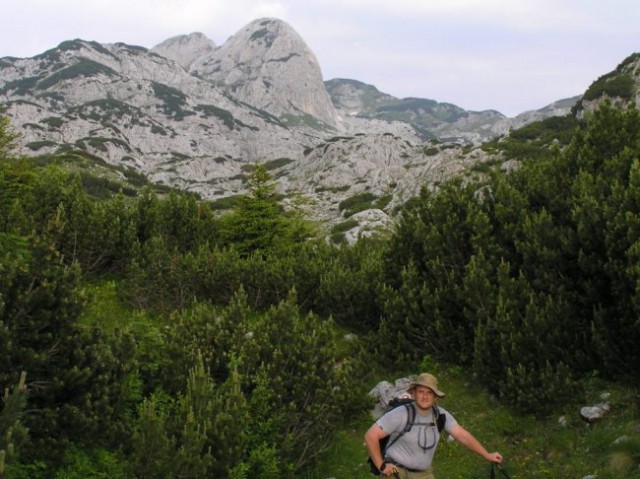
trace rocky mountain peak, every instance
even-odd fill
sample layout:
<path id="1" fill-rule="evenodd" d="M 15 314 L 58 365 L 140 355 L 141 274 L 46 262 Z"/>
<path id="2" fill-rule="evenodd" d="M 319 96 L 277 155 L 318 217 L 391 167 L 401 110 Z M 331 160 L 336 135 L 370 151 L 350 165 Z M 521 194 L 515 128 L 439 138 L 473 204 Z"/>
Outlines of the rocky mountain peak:
<path id="1" fill-rule="evenodd" d="M 181 35 L 170 38 L 153 47 L 151 51 L 169 59 L 173 60 L 188 71 L 195 60 L 212 53 L 216 47 L 215 43 L 205 35 L 199 32 L 195 32 L 187 35 Z"/>
<path id="2" fill-rule="evenodd" d="M 513 121 L 494 111 L 474 112 L 434 100 L 415 98 L 396 98 L 358 80 L 336 79 L 324 83 L 318 61 L 299 35 L 284 21 L 263 18 L 250 23 L 219 47 L 201 33 L 173 37 L 150 49 L 121 43 L 103 44 L 78 39 L 70 40 L 29 59 L 0 58 L 0 107 L 21 135 L 20 155 L 80 155 L 113 165 L 117 176 L 130 169 L 154 182 L 190 191 L 216 202 L 245 192 L 246 169 L 251 162 L 264 163 L 277 181 L 280 194 L 307 195 L 311 201 L 310 216 L 331 225 L 345 221 L 350 228 L 345 237 L 354 239 L 387 223 L 386 216 L 426 186 L 432 189 L 453 175 L 471 173 L 477 163 L 496 160 L 481 149 L 466 149 L 508 131 Z M 621 71 L 606 75 L 594 84 L 594 92 L 629 97 L 637 93 L 635 82 L 639 59 L 634 56 L 623 63 Z M 575 99 L 518 118 L 522 123 L 568 111 Z M 342 211 L 339 204 L 354 197 L 370 211 Z"/>
<path id="3" fill-rule="evenodd" d="M 577 115 L 580 118 L 598 108 L 601 103 L 605 101 L 609 101 L 615 105 L 622 107 L 633 103 L 637 105 L 640 100 L 640 53 L 634 53 L 623 60 L 613 71 L 601 76 L 592 83 L 576 105 Z"/>
<path id="4" fill-rule="evenodd" d="M 332 127 L 337 124 L 337 114 L 324 85 L 320 66 L 314 54 L 295 30 L 282 20 L 269 18 L 262 18 L 251 22 L 230 38 L 216 50 L 194 62 L 190 71 L 200 77 L 210 79 L 228 91 L 236 98 L 252 106 L 267 111 L 279 117 L 285 122 L 296 124 L 311 124 L 314 119 Z"/>

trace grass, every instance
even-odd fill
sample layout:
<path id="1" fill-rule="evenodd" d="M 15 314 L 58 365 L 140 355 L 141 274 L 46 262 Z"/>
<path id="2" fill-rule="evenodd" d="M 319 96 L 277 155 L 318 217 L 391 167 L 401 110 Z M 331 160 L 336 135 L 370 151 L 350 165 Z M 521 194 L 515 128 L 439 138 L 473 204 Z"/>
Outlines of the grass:
<path id="1" fill-rule="evenodd" d="M 439 403 L 454 415 L 460 424 L 471 432 L 491 451 L 499 450 L 504 458 L 503 467 L 513 479 L 553 478 L 558 479 L 579 479 L 591 475 L 601 479 L 640 478 L 640 419 L 637 390 L 606 382 L 594 377 L 586 383 L 587 400 L 564 405 L 551 417 L 541 418 L 519 414 L 501 404 L 478 385 L 470 372 L 457 368 L 447 368 L 429 361 L 420 369 L 435 372 L 441 386 L 448 396 Z M 363 479 L 372 477 L 368 471 L 363 435 L 373 420 L 365 414 L 336 433 L 335 442 L 323 456 L 317 467 L 306 475 L 304 479 Z M 436 479 L 477 479 L 490 477 L 490 465 L 458 444 L 447 440 L 446 433 L 439 445 L 434 461 Z M 604 401 L 600 396 L 604 391 L 609 393 L 612 412 L 598 423 L 588 424 L 579 417 L 580 407 Z M 382 378 L 392 382 L 401 374 Z M 564 415 L 567 425 L 562 425 L 558 419 Z"/>
<path id="2" fill-rule="evenodd" d="M 326 451 L 317 467 L 302 477 L 306 479 L 325 479 L 329 478 L 342 479 L 369 479 L 373 477 L 370 473 L 363 438 L 364 432 L 370 425 L 370 420 L 367 415 L 363 415 L 343 430 L 337 432 L 335 440 L 331 447 Z"/>

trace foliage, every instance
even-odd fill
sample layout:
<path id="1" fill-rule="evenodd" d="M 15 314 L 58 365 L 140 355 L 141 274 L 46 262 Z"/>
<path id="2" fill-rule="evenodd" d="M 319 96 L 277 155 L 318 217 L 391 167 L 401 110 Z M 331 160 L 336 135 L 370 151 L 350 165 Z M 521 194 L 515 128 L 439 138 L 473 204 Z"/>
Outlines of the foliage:
<path id="1" fill-rule="evenodd" d="M 293 159 L 285 157 L 281 157 L 265 162 L 265 166 L 268 171 L 280 168 L 295 161 Z"/>
<path id="2" fill-rule="evenodd" d="M 460 364 L 472 363 L 479 378 L 499 397 L 522 410 L 544 414 L 576 392 L 576 379 L 598 368 L 610 377 L 625 377 L 636 382 L 640 368 L 637 351 L 637 320 L 639 209 L 637 185 L 640 121 L 637 109 L 617 110 L 606 104 L 578 131 L 570 145 L 548 158 L 524 161 L 519 169 L 507 175 L 495 174 L 484 184 L 447 183 L 436 193 L 424 193 L 407 208 L 391 242 L 397 246 L 385 258 L 384 314 L 380 330 L 381 341 L 390 348 L 392 357 L 416 357 L 425 350 L 434 357 Z"/>
<path id="3" fill-rule="evenodd" d="M 584 94 L 582 100 L 585 101 L 595 100 L 605 95 L 609 97 L 617 97 L 628 100 L 634 96 L 635 81 L 629 73 L 624 73 L 616 71 L 600 77 L 593 83 L 592 83 Z"/>
<path id="4" fill-rule="evenodd" d="M 574 147 L 567 156 L 570 168 L 578 171 L 573 187 L 571 209 L 580 246 L 577 262 L 585 296 L 589 301 L 587 305 L 593 313 L 594 342 L 609 374 L 629 377 L 636 382 L 640 377 L 640 355 L 634 345 L 640 340 L 638 327 L 639 263 L 638 251 L 640 198 L 639 191 L 640 115 L 636 109 L 616 110 L 606 105 L 594 114 L 591 127 L 585 134 L 578 137 Z"/>
<path id="5" fill-rule="evenodd" d="M 579 123 L 573 115 L 566 115 L 561 117 L 551 117 L 531 123 L 515 130 L 511 130 L 507 136 L 485 143 L 482 147 L 485 151 L 494 152 L 502 152 L 507 158 L 523 160 L 528 159 L 551 159 L 554 154 L 554 147 L 564 147 L 570 143 Z"/>
<path id="6" fill-rule="evenodd" d="M 206 118 L 209 117 L 216 117 L 220 119 L 226 127 L 233 131 L 235 120 L 231 112 L 227 110 L 217 107 L 214 105 L 196 105 L 193 110 L 202 112 L 202 116 Z"/>
<path id="7" fill-rule="evenodd" d="M 237 401 L 246 401 L 252 420 L 243 423 L 242 412 L 232 414 L 229 406 L 216 408 L 218 422 L 224 419 L 222 411 L 227 411 L 230 417 L 226 423 L 219 423 L 221 439 L 212 444 L 219 450 L 224 445 L 231 446 L 230 437 L 239 440 L 239 449 L 216 456 L 215 463 L 231 458 L 238 467 L 235 473 L 259 470 L 270 467 L 267 463 L 276 459 L 281 471 L 294 471 L 306 465 L 327 446 L 332 430 L 356 404 L 362 390 L 348 386 L 347 381 L 360 367 L 357 342 L 352 339 L 346 350 L 332 324 L 313 315 L 302 315 L 295 305 L 295 297 L 263 313 L 256 313 L 246 304 L 247 296 L 240 292 L 231 304 L 223 310 L 200 303 L 193 310 L 174 315 L 170 324 L 167 355 L 173 359 L 172 375 L 166 378 L 165 388 L 170 391 L 176 388 L 175 377 L 184 377 L 190 365 L 203 361 L 205 367 L 220 385 L 236 381 L 240 389 L 227 388 L 227 394 L 243 392 Z M 258 457 L 256 450 L 267 455 Z"/>
<path id="8" fill-rule="evenodd" d="M 38 82 L 37 88 L 41 90 L 45 90 L 53 86 L 62 81 L 79 77 L 87 77 L 96 76 L 100 74 L 108 76 L 117 76 L 117 73 L 112 69 L 105 65 L 86 58 L 81 58 L 78 62 L 74 64 L 57 71 L 51 75 Z"/>
<path id="9" fill-rule="evenodd" d="M 83 450 L 77 447 L 68 450 L 65 454 L 64 466 L 55 473 L 54 479 L 75 479 L 98 478 L 124 478 L 128 477 L 126 464 L 123 459 L 118 453 L 114 453 L 102 448 L 91 450 Z"/>
<path id="10" fill-rule="evenodd" d="M 339 203 L 339 209 L 345 218 L 349 217 L 356 213 L 372 208 L 374 201 L 379 197 L 369 192 L 363 192 L 346 199 Z"/>
<path id="11" fill-rule="evenodd" d="M 9 120 L 6 116 L 0 116 L 0 160 L 6 158 L 13 150 L 16 146 L 16 142 L 19 137 L 19 135 L 13 131 L 12 131 Z"/>
<path id="12" fill-rule="evenodd" d="M 473 188 L 464 186 L 459 182 L 452 182 L 443 186 L 438 196 L 423 190 L 419 202 L 415 202 L 403 215 L 392 242 L 396 247 L 389 250 L 384 260 L 385 268 L 384 314 L 381 332 L 385 342 L 391 342 L 391 349 L 402 351 L 411 357 L 424 353 L 425 349 L 436 357 L 457 362 L 469 362 L 471 358 L 474 324 L 464 316 L 464 306 L 468 298 L 462 284 L 466 266 L 473 252 L 472 240 L 480 240 L 481 227 L 486 228 L 486 218 L 478 210 Z"/>
<path id="13" fill-rule="evenodd" d="M 214 475 L 223 477 L 242 451 L 245 440 L 244 425 L 248 420 L 248 412 L 238 386 L 237 376 L 232 375 L 226 385 L 217 389 L 199 357 L 196 363 L 189 373 L 185 393 L 175 401 L 165 401 L 158 394 L 143 402 L 139 409 L 138 422 L 133 439 L 133 449 L 130 461 L 136 477 L 209 477 Z"/>
<path id="14" fill-rule="evenodd" d="M 29 430 L 29 443 L 10 466 L 15 477 L 95 476 L 178 477 L 178 469 L 195 477 L 299 477 L 331 443 L 335 430 L 365 409 L 365 380 L 381 359 L 387 365 L 415 364 L 426 354 L 475 375 L 471 383 L 525 415 L 518 421 L 494 403 L 484 406 L 499 415 L 491 435 L 512 444 L 523 440 L 536 421 L 593 392 L 588 386 L 595 374 L 636 384 L 639 378 L 640 244 L 640 116 L 636 109 L 618 110 L 606 104 L 582 125 L 567 117 L 511 133 L 511 141 L 533 148 L 541 141 L 546 153 L 521 158 L 520 167 L 509 173 L 489 172 L 481 182 L 453 180 L 414 199 L 406 206 L 392 235 L 336 247 L 312 238 L 313 230 L 300 214 L 284 207 L 264 164 L 250 169 L 249 192 L 231 213 L 218 217 L 212 205 L 189 194 L 145 188 L 138 195 L 96 194 L 96 184 L 56 163 L 62 156 L 27 159 L 0 157 L 0 384 L 16 384 L 18 371 L 28 371 L 29 401 L 19 422 Z M 565 451 L 600 445 L 607 454 L 595 469 L 603 477 L 625 474 L 636 460 L 634 445 L 614 451 L 607 429 L 573 430 L 555 436 L 538 454 L 564 458 L 574 469 L 590 473 Z M 509 451 L 522 471 L 570 473 L 515 448 Z M 455 478 L 474 468 L 447 443 L 440 452 L 460 465 L 441 469 Z M 382 204 L 386 198 L 356 197 L 345 209 Z M 78 169 L 97 160 L 70 152 L 64 159 Z M 14 141 L 3 126 L 0 144 Z"/>
<path id="15" fill-rule="evenodd" d="M 345 232 L 350 230 L 358 226 L 359 222 L 358 221 L 353 219 L 350 219 L 337 224 L 335 224 L 331 229 L 331 234 Z"/>
<path id="16" fill-rule="evenodd" d="M 152 86 L 155 96 L 162 101 L 162 110 L 164 114 L 171 117 L 177 121 L 182 121 L 187 116 L 196 114 L 195 112 L 186 109 L 187 105 L 186 96 L 183 92 L 174 88 L 158 82 L 152 82 Z"/>
<path id="17" fill-rule="evenodd" d="M 5 390 L 3 401 L 3 406 L 0 412 L 0 478 L 5 477 L 5 471 L 10 468 L 10 464 L 16 461 L 19 454 L 19 450 L 26 441 L 28 437 L 28 430 L 21 422 L 27 402 L 26 372 L 22 371 L 18 384 L 10 394 L 8 386 Z"/>
<path id="18" fill-rule="evenodd" d="M 118 336 L 105 343 L 105 336 L 99 329 L 78 327 L 77 320 L 84 302 L 79 282 L 79 268 L 66 266 L 50 245 L 36 241 L 28 242 L 26 253 L 4 254 L 3 273 L 0 282 L 0 311 L 2 319 L 0 326 L 0 345 L 5 352 L 0 359 L 0 383 L 7 384 L 15 381 L 15 368 L 27 371 L 30 378 L 29 414 L 25 415 L 24 422 L 36 447 L 27 449 L 32 456 L 55 460 L 57 453 L 69 440 L 80 439 L 92 440 L 99 436 L 105 441 L 120 438 L 124 427 L 118 418 L 126 404 L 123 378 L 128 356 L 133 350 L 126 336 Z"/>
<path id="19" fill-rule="evenodd" d="M 225 242 L 230 243 L 243 255 L 248 255 L 253 252 L 274 250 L 279 247 L 286 248 L 291 245 L 305 240 L 312 234 L 308 224 L 297 217 L 285 214 L 280 203 L 280 199 L 275 190 L 275 186 L 265 166 L 261 164 L 254 166 L 247 184 L 249 194 L 238 199 L 237 207 L 232 214 L 225 217 L 222 225 Z"/>

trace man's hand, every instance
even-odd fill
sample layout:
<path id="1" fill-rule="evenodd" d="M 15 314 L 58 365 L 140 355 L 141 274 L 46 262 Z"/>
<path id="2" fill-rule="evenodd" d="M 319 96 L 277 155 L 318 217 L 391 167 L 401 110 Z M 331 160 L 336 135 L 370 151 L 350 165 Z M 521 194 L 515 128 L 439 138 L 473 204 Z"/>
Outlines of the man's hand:
<path id="1" fill-rule="evenodd" d="M 501 454 L 497 452 L 492 452 L 494 453 L 489 453 L 487 456 L 487 460 L 491 462 L 497 463 L 501 463 L 503 458 Z"/>
<path id="2" fill-rule="evenodd" d="M 398 467 L 394 464 L 389 463 L 385 463 L 385 467 L 381 470 L 381 474 L 387 477 L 389 477 L 393 475 L 398 472 Z"/>

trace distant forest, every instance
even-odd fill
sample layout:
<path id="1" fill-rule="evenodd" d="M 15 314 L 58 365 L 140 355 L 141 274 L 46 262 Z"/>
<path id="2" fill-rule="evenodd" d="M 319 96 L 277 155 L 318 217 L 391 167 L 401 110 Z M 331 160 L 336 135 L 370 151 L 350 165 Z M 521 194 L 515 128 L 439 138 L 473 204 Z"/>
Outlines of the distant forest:
<path id="1" fill-rule="evenodd" d="M 0 417 L 0 478 L 79 478 L 83 477 L 178 478 L 228 477 L 232 479 L 294 477 L 312 464 L 332 440 L 332 431 L 369 405 L 363 385 L 374 369 L 416 364 L 425 356 L 473 371 L 482 385 L 513 410 L 545 415 L 561 402 L 580 395 L 581 379 L 591 375 L 630 384 L 640 383 L 640 114 L 635 108 L 617 109 L 606 103 L 585 120 L 548 119 L 486 146 L 520 161 L 510 173 L 487 167 L 479 181 L 455 177 L 434 192 L 424 191 L 404 206 L 392 231 L 348 245 L 328 245 L 305 215 L 285 209 L 265 166 L 253 165 L 247 191 L 226 215 L 193 195 L 145 186 L 110 189 L 103 178 L 61 166 L 60 157 L 16 157 L 16 137 L 7 118 L 0 118 L 0 383 L 5 390 Z"/>

